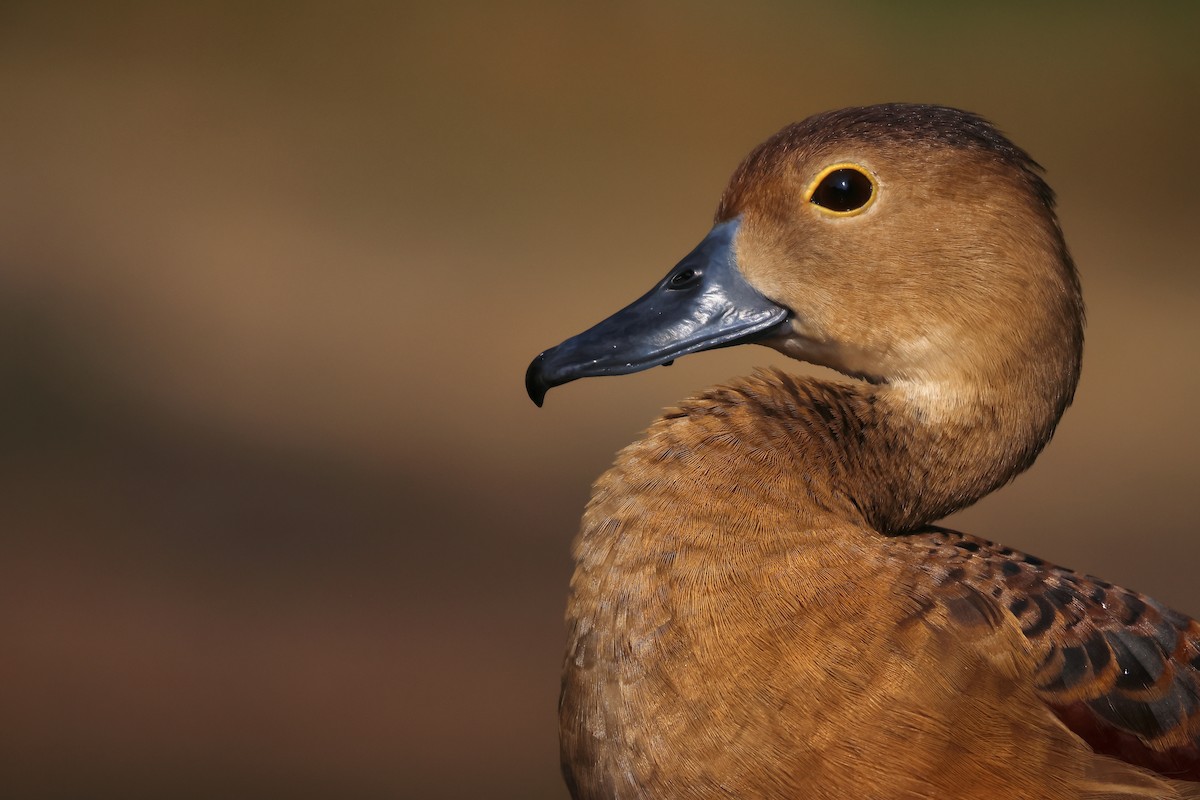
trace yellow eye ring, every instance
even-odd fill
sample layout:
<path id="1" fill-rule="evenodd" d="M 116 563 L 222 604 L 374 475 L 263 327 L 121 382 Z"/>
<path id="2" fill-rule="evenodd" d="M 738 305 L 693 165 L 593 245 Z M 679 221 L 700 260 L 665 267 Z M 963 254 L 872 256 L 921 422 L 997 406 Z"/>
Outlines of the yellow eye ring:
<path id="1" fill-rule="evenodd" d="M 831 165 L 823 169 L 810 184 L 805 194 L 805 201 L 813 204 L 825 214 L 836 217 L 846 217 L 860 214 L 872 205 L 879 191 L 878 182 L 870 171 L 858 164 L 843 162 Z"/>

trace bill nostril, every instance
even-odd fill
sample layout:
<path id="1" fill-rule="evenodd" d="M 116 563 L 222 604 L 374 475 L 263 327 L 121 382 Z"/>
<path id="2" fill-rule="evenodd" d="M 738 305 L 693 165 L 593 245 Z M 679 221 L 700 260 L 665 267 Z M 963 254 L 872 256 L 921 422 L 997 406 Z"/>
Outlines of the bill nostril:
<path id="1" fill-rule="evenodd" d="M 673 289 L 682 289 L 692 284 L 699 275 L 693 268 L 685 268 L 673 276 L 669 282 L 668 288 Z"/>

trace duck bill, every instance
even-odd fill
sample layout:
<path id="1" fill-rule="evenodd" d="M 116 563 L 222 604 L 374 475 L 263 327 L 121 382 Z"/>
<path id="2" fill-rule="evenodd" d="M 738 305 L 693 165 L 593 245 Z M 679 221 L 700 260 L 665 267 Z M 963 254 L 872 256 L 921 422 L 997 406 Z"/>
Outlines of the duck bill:
<path id="1" fill-rule="evenodd" d="M 788 310 L 764 297 L 744 278 L 737 266 L 733 247 L 740 220 L 735 219 L 719 224 L 647 294 L 590 329 L 536 356 L 526 372 L 526 389 L 532 401 L 540 407 L 549 389 L 583 377 L 629 374 L 665 364 L 687 354 L 761 340 L 771 335 L 789 316 Z"/>

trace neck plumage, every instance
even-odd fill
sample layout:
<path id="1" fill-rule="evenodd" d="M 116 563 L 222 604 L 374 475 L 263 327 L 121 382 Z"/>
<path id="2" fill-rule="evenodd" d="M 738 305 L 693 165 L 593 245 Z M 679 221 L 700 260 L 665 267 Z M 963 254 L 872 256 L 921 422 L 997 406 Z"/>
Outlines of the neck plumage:
<path id="1" fill-rule="evenodd" d="M 611 477 L 653 505 L 672 503 L 676 511 L 715 522 L 756 519 L 769 530 L 815 530 L 823 525 L 853 523 L 884 534 L 902 533 L 935 521 L 970 504 L 1004 484 L 1028 467 L 1049 439 L 1070 397 L 1069 391 L 1039 394 L 1008 382 L 993 392 L 981 387 L 943 391 L 927 384 L 835 383 L 769 371 L 710 390 L 667 411 L 642 440 L 628 447 L 618 458 Z M 604 501 L 606 478 L 601 479 L 592 505 Z"/>

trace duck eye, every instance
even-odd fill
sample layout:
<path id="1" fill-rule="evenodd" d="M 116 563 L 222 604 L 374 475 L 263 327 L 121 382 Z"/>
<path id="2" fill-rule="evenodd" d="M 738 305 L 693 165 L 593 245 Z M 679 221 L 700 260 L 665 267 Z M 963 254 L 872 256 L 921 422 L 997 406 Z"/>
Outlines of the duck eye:
<path id="1" fill-rule="evenodd" d="M 817 180 L 809 198 L 811 202 L 829 211 L 840 214 L 855 212 L 865 207 L 873 198 L 875 191 L 875 182 L 858 167 L 839 165 L 829 169 Z"/>

